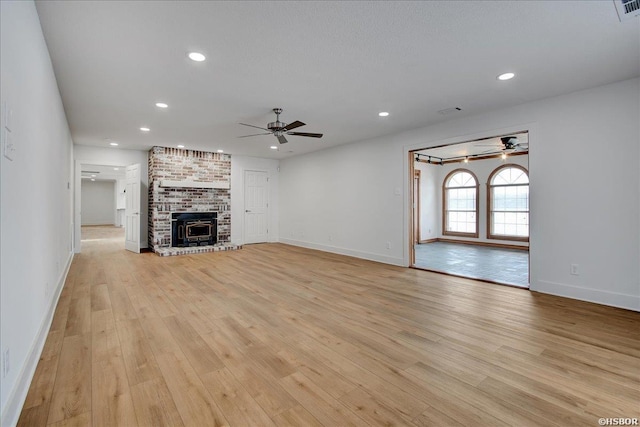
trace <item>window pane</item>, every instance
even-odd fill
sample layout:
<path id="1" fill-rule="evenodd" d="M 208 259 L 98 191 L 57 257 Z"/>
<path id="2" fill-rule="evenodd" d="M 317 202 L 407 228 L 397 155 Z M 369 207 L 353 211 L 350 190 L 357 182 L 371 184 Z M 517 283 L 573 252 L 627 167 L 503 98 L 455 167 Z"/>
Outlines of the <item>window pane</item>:
<path id="1" fill-rule="evenodd" d="M 491 221 L 490 228 L 493 235 L 521 237 L 527 237 L 529 233 L 529 181 L 527 172 L 517 167 L 505 167 L 500 169 L 493 176 L 490 183 L 490 217 Z"/>
<path id="2" fill-rule="evenodd" d="M 518 170 L 519 174 L 512 179 L 511 183 L 516 184 L 528 184 L 529 180 L 527 174 L 523 172 L 525 171 Z"/>
<path id="3" fill-rule="evenodd" d="M 457 172 L 451 176 L 445 185 L 445 187 L 476 187 L 476 181 L 474 177 L 470 173 L 466 172 Z"/>
<path id="4" fill-rule="evenodd" d="M 491 212 L 491 231 L 493 235 L 511 236 L 520 237 L 528 237 L 529 233 L 529 212 L 504 211 L 506 212 Z"/>
<path id="5" fill-rule="evenodd" d="M 475 178 L 470 173 L 464 172 L 458 172 L 450 177 L 445 187 L 445 203 L 445 220 L 446 218 L 445 230 L 451 232 L 472 233 L 476 233 L 476 199 L 477 191 Z M 447 187 L 467 187 L 465 188 L 446 188 Z"/>
<path id="6" fill-rule="evenodd" d="M 522 225 L 518 224 L 517 226 L 516 235 L 518 236 L 527 237 L 528 235 L 528 226 L 526 225 Z"/>
<path id="7" fill-rule="evenodd" d="M 520 184 L 528 184 L 529 180 L 526 172 L 525 172 L 519 168 L 513 167 L 505 167 L 496 174 L 494 176 L 491 182 L 491 185 L 497 185 Z"/>
<path id="8" fill-rule="evenodd" d="M 505 224 L 514 224 L 517 222 L 516 219 L 517 218 L 515 213 L 511 212 L 506 212 L 505 215 Z"/>

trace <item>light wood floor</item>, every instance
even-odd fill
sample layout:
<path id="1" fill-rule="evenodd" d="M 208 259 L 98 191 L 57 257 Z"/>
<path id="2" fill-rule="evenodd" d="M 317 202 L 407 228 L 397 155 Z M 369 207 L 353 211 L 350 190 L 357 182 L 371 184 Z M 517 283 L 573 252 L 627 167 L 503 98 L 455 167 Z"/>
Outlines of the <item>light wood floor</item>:
<path id="1" fill-rule="evenodd" d="M 237 251 L 162 258 L 152 254 L 134 254 L 124 251 L 121 229 L 97 227 L 84 229 L 83 253 L 75 257 L 18 425 L 27 426 L 61 425 L 101 426 L 282 426 L 406 425 L 410 426 L 597 425 L 600 417 L 640 417 L 640 314 L 536 293 L 276 244 L 251 245 Z"/>

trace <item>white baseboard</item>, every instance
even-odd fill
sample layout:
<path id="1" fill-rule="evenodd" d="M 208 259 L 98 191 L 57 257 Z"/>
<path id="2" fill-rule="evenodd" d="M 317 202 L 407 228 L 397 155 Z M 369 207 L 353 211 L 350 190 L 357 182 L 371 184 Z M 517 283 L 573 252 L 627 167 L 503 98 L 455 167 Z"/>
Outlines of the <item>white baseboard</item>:
<path id="1" fill-rule="evenodd" d="M 70 251 L 65 268 L 58 279 L 47 311 L 41 322 L 40 328 L 32 344 L 28 354 L 27 359 L 20 372 L 15 386 L 11 392 L 5 408 L 3 409 L 0 424 L 2 427 L 15 426 L 17 423 L 40 358 L 43 350 L 58 302 L 74 256 L 74 252 Z"/>
<path id="2" fill-rule="evenodd" d="M 349 256 L 398 266 L 406 267 L 403 258 L 399 258 L 377 254 L 353 250 L 349 249 L 326 245 L 296 240 L 292 239 L 280 238 L 278 242 L 285 244 L 323 251 L 326 252 Z"/>
<path id="3" fill-rule="evenodd" d="M 570 285 L 547 281 L 539 280 L 532 284 L 529 290 L 533 291 L 586 301 L 635 311 L 640 311 L 640 296 L 623 294 L 593 289 L 584 288 Z"/>

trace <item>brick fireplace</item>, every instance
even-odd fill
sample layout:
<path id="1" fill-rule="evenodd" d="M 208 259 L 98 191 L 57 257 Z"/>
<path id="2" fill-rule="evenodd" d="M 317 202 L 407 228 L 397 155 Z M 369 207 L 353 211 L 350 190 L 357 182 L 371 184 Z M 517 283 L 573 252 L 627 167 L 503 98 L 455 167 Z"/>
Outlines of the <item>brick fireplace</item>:
<path id="1" fill-rule="evenodd" d="M 218 250 L 225 249 L 230 246 L 231 222 L 230 190 L 231 156 L 224 154 L 156 146 L 149 151 L 149 246 L 153 251 L 162 255 L 174 255 L 179 253 L 173 249 L 180 245 L 180 253 L 189 253 L 188 249 L 197 249 L 190 252 L 204 252 L 207 247 Z M 176 218 L 186 217 L 187 212 L 190 216 L 201 217 L 205 214 L 215 217 L 212 227 L 213 238 L 206 241 L 202 239 L 181 239 L 179 244 L 171 241 L 176 240 L 176 231 L 172 234 L 172 221 L 175 229 Z M 211 247 L 211 242 L 215 242 L 215 248 Z M 204 228 L 199 224 L 199 230 Z"/>

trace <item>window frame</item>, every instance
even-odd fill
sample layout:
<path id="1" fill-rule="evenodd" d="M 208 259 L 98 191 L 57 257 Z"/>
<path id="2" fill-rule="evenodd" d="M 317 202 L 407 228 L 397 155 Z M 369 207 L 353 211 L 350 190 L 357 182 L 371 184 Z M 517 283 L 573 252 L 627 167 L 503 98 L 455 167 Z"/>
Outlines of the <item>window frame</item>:
<path id="1" fill-rule="evenodd" d="M 448 173 L 445 177 L 442 184 L 442 235 L 451 236 L 475 238 L 479 238 L 479 181 L 476 175 L 470 170 L 463 168 L 458 168 Z M 475 199 L 475 233 L 460 232 L 447 230 L 447 211 L 448 213 L 447 204 L 447 189 L 475 188 L 473 187 L 447 187 L 448 182 L 455 174 L 463 172 L 470 174 L 475 180 L 476 185 L 475 186 L 476 195 Z"/>
<path id="2" fill-rule="evenodd" d="M 523 166 L 516 164 L 505 164 L 499 166 L 492 171 L 488 178 L 486 185 L 487 196 L 486 217 L 487 223 L 486 225 L 487 239 L 524 242 L 529 242 L 530 237 L 530 204 L 528 207 L 527 213 L 529 216 L 528 233 L 528 237 L 493 234 L 492 211 L 493 193 L 492 188 L 495 187 L 522 186 L 524 184 L 519 184 L 501 185 L 495 186 L 491 184 L 493 178 L 503 170 L 509 168 L 519 169 L 525 173 L 529 182 L 525 185 L 530 188 L 530 182 L 528 170 Z"/>

